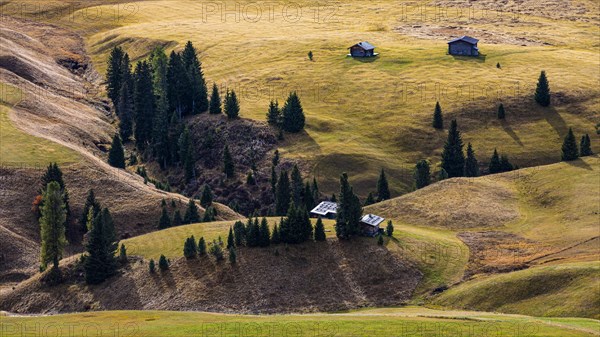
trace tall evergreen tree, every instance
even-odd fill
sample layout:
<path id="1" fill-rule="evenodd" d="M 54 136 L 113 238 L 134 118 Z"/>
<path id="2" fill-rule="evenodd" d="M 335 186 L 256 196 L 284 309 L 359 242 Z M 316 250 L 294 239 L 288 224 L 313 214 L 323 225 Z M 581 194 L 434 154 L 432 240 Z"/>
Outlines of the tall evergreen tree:
<path id="1" fill-rule="evenodd" d="M 41 209 L 41 216 L 39 220 L 41 231 L 41 265 L 45 268 L 49 262 L 53 264 L 53 271 L 51 272 L 54 276 L 52 282 L 58 282 L 61 278 L 59 268 L 58 270 L 59 261 L 62 257 L 64 248 L 67 243 L 65 235 L 66 212 L 62 192 L 60 186 L 57 181 L 52 181 L 47 186 L 43 194 L 43 206 Z"/>
<path id="2" fill-rule="evenodd" d="M 588 134 L 586 134 L 581 138 L 580 147 L 580 156 L 588 156 L 593 155 L 593 152 L 591 148 L 591 142 L 590 138 Z"/>
<path id="3" fill-rule="evenodd" d="M 225 113 L 229 119 L 236 119 L 239 117 L 239 113 L 240 109 L 238 100 L 234 90 L 229 91 L 228 89 L 227 91 L 224 106 Z"/>
<path id="4" fill-rule="evenodd" d="M 185 67 L 179 54 L 173 51 L 170 53 L 167 70 L 168 92 L 168 100 L 170 108 L 169 111 L 175 111 L 180 119 L 184 115 L 184 111 L 187 109 L 185 97 L 191 85 Z"/>
<path id="5" fill-rule="evenodd" d="M 494 152 L 490 160 L 489 169 L 489 173 L 492 174 L 502 172 L 502 167 L 499 155 L 496 148 L 495 150 L 494 148 Z"/>
<path id="6" fill-rule="evenodd" d="M 505 110 L 503 104 L 501 103 L 498 108 L 497 117 L 497 118 L 502 120 L 505 119 Z"/>
<path id="7" fill-rule="evenodd" d="M 171 226 L 174 227 L 181 226 L 183 223 L 183 221 L 180 210 L 178 208 L 174 213 L 173 218 L 171 222 Z"/>
<path id="8" fill-rule="evenodd" d="M 275 224 L 272 231 L 271 236 L 271 244 L 275 245 L 281 243 L 281 241 L 279 227 L 277 224 Z"/>
<path id="9" fill-rule="evenodd" d="M 136 143 L 136 147 L 143 151 L 150 142 L 153 132 L 153 124 L 155 104 L 153 88 L 153 83 L 151 71 L 149 64 L 145 61 L 141 61 L 136 64 L 134 76 L 135 80 L 134 97 L 134 110 L 135 122 L 134 135 Z"/>
<path id="10" fill-rule="evenodd" d="M 232 265 L 237 263 L 237 255 L 236 250 L 234 246 L 233 246 L 228 249 L 228 255 L 229 261 Z"/>
<path id="11" fill-rule="evenodd" d="M 202 256 L 206 255 L 207 251 L 206 243 L 204 237 L 202 237 L 199 239 L 198 246 L 198 253 L 201 257 Z"/>
<path id="12" fill-rule="evenodd" d="M 364 206 L 368 206 L 373 204 L 376 203 L 375 199 L 372 192 L 369 192 L 369 193 L 366 199 L 365 198 Z"/>
<path id="13" fill-rule="evenodd" d="M 98 216 L 94 220 L 87 246 L 87 255 L 84 266 L 86 282 L 89 284 L 98 284 L 115 274 L 118 265 L 115 256 L 118 244 L 112 218 L 108 209 L 104 208 Z"/>
<path id="14" fill-rule="evenodd" d="M 347 174 L 343 173 L 340 178 L 340 191 L 335 228 L 337 237 L 343 239 L 347 239 L 360 233 L 360 227 L 359 223 L 362 217 L 362 209 L 359 198 L 354 194 L 353 189 L 349 183 Z"/>
<path id="15" fill-rule="evenodd" d="M 442 154 L 442 168 L 444 168 L 450 178 L 455 177 L 460 177 L 464 176 L 464 172 L 465 160 L 463 150 L 463 144 L 456 120 L 452 120 L 447 139 Z"/>
<path id="16" fill-rule="evenodd" d="M 508 172 L 513 170 L 514 168 L 514 167 L 509 161 L 508 156 L 504 155 L 501 155 L 500 162 L 501 172 Z"/>
<path id="17" fill-rule="evenodd" d="M 316 203 L 310 186 L 310 183 L 307 181 L 304 188 L 303 197 L 304 205 L 307 210 L 310 210 L 314 208 Z"/>
<path id="18" fill-rule="evenodd" d="M 421 160 L 416 163 L 414 175 L 415 181 L 415 189 L 419 189 L 429 185 L 430 183 L 430 163 L 426 160 Z"/>
<path id="19" fill-rule="evenodd" d="M 386 233 L 389 237 L 393 236 L 394 228 L 392 221 L 393 220 L 388 220 L 386 228 Z"/>
<path id="20" fill-rule="evenodd" d="M 281 122 L 281 112 L 279 108 L 277 100 L 273 101 L 274 100 L 270 100 L 269 108 L 267 114 L 267 121 L 269 125 L 276 126 L 280 126 Z"/>
<path id="21" fill-rule="evenodd" d="M 315 225 L 315 232 L 314 237 L 315 235 L 315 241 L 326 241 L 326 236 L 323 222 L 320 216 L 319 216 Z"/>
<path id="22" fill-rule="evenodd" d="M 258 246 L 262 247 L 266 247 L 270 245 L 270 239 L 271 235 L 267 220 L 264 216 L 261 221 L 259 229 L 259 233 Z"/>
<path id="23" fill-rule="evenodd" d="M 169 129 L 169 123 L 170 117 L 169 113 L 168 90 L 168 81 L 167 77 L 168 67 L 168 59 L 162 47 L 157 47 L 150 56 L 150 60 L 153 78 L 153 87 L 155 96 L 156 106 L 155 116 L 153 122 L 153 134 L 152 138 L 154 154 L 162 169 L 166 168 L 167 165 L 170 160 L 170 148 L 168 135 Z"/>
<path id="24" fill-rule="evenodd" d="M 542 70 L 539 77 L 534 97 L 536 102 L 541 106 L 546 107 L 550 105 L 550 101 L 551 97 L 548 79 L 547 79 L 545 71 Z"/>
<path id="25" fill-rule="evenodd" d="M 209 185 L 205 184 L 201 194 L 200 205 L 205 208 L 210 207 L 213 201 L 213 196 L 212 191 Z"/>
<path id="26" fill-rule="evenodd" d="M 208 104 L 207 88 L 202 69 L 201 63 L 197 56 L 197 52 L 192 43 L 188 41 L 182 52 L 181 57 L 184 66 L 188 77 L 190 86 L 187 89 L 186 95 L 188 98 L 189 103 L 186 105 L 189 107 L 190 113 L 197 114 L 208 110 L 209 102 Z"/>
<path id="27" fill-rule="evenodd" d="M 234 241 L 236 246 L 240 246 L 244 244 L 245 244 L 245 236 L 246 236 L 244 224 L 240 221 L 236 221 L 234 224 L 233 228 L 234 234 Z"/>
<path id="28" fill-rule="evenodd" d="M 313 177 L 313 181 L 312 183 L 311 190 L 313 195 L 313 199 L 315 204 L 320 201 L 320 193 L 317 181 L 315 177 Z"/>
<path id="29" fill-rule="evenodd" d="M 213 83 L 212 91 L 210 99 L 210 103 L 209 112 L 211 114 L 221 114 L 222 112 L 220 95 L 219 94 L 218 88 L 216 83 Z"/>
<path id="30" fill-rule="evenodd" d="M 61 188 L 61 192 L 63 196 L 63 201 L 66 212 L 67 222 L 68 224 L 71 213 L 70 211 L 69 196 L 68 191 L 65 184 L 62 171 L 57 163 L 50 163 L 41 178 L 42 186 L 40 190 L 41 195 L 46 189 L 48 184 L 53 181 L 57 182 Z M 43 207 L 43 198 L 42 200 L 42 204 L 39 208 Z"/>
<path id="31" fill-rule="evenodd" d="M 128 82 L 124 82 L 121 88 L 119 96 L 119 101 L 116 107 L 116 110 L 120 121 L 119 126 L 119 131 L 120 135 L 124 142 L 127 142 L 133 133 L 133 127 L 134 105 L 133 97 L 132 88 Z"/>
<path id="32" fill-rule="evenodd" d="M 188 206 L 185 213 L 183 221 L 186 224 L 196 223 L 200 222 L 200 217 L 198 208 L 195 203 L 192 199 L 189 199 Z"/>
<path id="33" fill-rule="evenodd" d="M 111 147 L 109 151 L 108 158 L 108 162 L 111 166 L 124 169 L 125 167 L 125 158 L 124 149 L 119 135 L 115 134 L 112 141 Z"/>
<path id="34" fill-rule="evenodd" d="M 163 206 L 162 208 L 161 215 L 158 225 L 158 229 L 165 229 L 171 227 L 171 220 L 168 214 L 167 209 L 167 208 Z"/>
<path id="35" fill-rule="evenodd" d="M 304 129 L 305 123 L 305 117 L 300 100 L 296 92 L 291 92 L 288 97 L 282 109 L 282 129 L 288 132 L 295 133 L 300 131 Z"/>
<path id="36" fill-rule="evenodd" d="M 188 259 L 195 258 L 197 254 L 197 247 L 195 239 L 193 235 L 192 236 L 186 239 L 184 244 L 183 253 L 185 258 Z"/>
<path id="37" fill-rule="evenodd" d="M 277 184 L 275 203 L 275 211 L 276 215 L 282 215 L 287 214 L 291 198 L 290 183 L 288 175 L 285 170 L 281 170 L 279 178 Z"/>
<path id="38" fill-rule="evenodd" d="M 270 178 L 271 187 L 273 195 L 275 195 L 277 184 L 277 174 L 275 168 L 275 166 L 271 166 L 271 180 Z"/>
<path id="39" fill-rule="evenodd" d="M 478 162 L 476 158 L 475 153 L 472 147 L 471 143 L 468 143 L 467 150 L 467 157 L 465 163 L 465 176 L 468 177 L 475 177 L 479 176 L 479 169 Z"/>
<path id="40" fill-rule="evenodd" d="M 86 232 L 89 230 L 88 225 L 88 217 L 91 208 L 92 210 L 92 220 L 98 215 L 101 210 L 101 204 L 96 200 L 94 190 L 90 189 L 88 192 L 87 196 L 79 223 L 82 232 Z"/>
<path id="41" fill-rule="evenodd" d="M 377 183 L 377 201 L 381 201 L 390 199 L 391 196 L 387 179 L 383 168 L 382 167 Z"/>
<path id="42" fill-rule="evenodd" d="M 439 103 L 440 102 L 436 102 L 435 108 L 434 110 L 432 126 L 436 129 L 443 129 L 443 117 L 441 107 Z"/>
<path id="43" fill-rule="evenodd" d="M 297 165 L 294 165 L 291 174 L 291 186 L 292 200 L 298 205 L 303 204 L 303 199 L 304 185 L 303 180 L 301 174 Z"/>
<path id="44" fill-rule="evenodd" d="M 227 178 L 233 178 L 235 173 L 235 167 L 232 156 L 230 152 L 228 144 L 227 146 L 226 144 L 223 153 L 223 171 L 225 174 Z"/>
<path id="45" fill-rule="evenodd" d="M 117 46 L 111 52 L 108 58 L 107 75 L 106 73 L 107 85 L 107 95 L 111 100 L 115 106 L 119 100 L 119 91 L 121 87 L 122 83 L 121 84 L 122 74 L 121 67 L 124 53 L 121 47 Z"/>
<path id="46" fill-rule="evenodd" d="M 227 240 L 227 247 L 228 249 L 235 246 L 235 241 L 232 227 L 230 227 Z"/>
<path id="47" fill-rule="evenodd" d="M 562 147 L 562 161 L 571 161 L 576 159 L 579 157 L 579 153 L 576 141 L 572 128 L 569 128 L 568 133 L 565 138 Z"/>

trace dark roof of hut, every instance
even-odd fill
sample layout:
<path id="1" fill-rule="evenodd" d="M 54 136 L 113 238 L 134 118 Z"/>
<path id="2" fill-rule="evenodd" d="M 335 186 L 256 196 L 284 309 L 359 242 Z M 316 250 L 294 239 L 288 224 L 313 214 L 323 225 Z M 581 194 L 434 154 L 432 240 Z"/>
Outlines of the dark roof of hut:
<path id="1" fill-rule="evenodd" d="M 355 46 L 358 46 L 364 49 L 365 50 L 374 50 L 375 48 L 376 47 L 370 44 L 370 43 L 366 41 L 362 41 L 348 48 L 351 48 Z"/>
<path id="2" fill-rule="evenodd" d="M 479 40 L 472 37 L 466 36 L 462 36 L 462 37 L 454 39 L 448 42 L 448 43 L 452 43 L 460 41 L 463 41 L 473 45 L 477 44 Z"/>

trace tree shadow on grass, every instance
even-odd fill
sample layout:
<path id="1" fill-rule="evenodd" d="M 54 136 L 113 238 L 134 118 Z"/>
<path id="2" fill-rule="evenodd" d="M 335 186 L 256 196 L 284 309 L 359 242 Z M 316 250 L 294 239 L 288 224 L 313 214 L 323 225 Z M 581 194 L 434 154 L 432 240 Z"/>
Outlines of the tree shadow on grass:
<path id="1" fill-rule="evenodd" d="M 499 123 L 501 124 L 503 129 L 519 146 L 523 147 L 524 145 L 518 136 L 514 131 L 510 125 L 506 120 L 503 120 Z"/>
<path id="2" fill-rule="evenodd" d="M 465 61 L 481 63 L 485 63 L 487 55 L 485 54 L 480 53 L 479 56 L 467 56 L 455 55 L 447 54 L 454 58 L 454 60 L 459 61 Z"/>
<path id="3" fill-rule="evenodd" d="M 549 107 L 544 109 L 544 116 L 546 120 L 554 129 L 561 138 L 568 132 L 568 127 L 562 116 L 558 113 L 554 107 Z"/>
<path id="4" fill-rule="evenodd" d="M 566 163 L 569 165 L 579 168 L 585 169 L 591 171 L 593 171 L 593 167 L 580 158 L 581 159 L 579 159 L 572 161 L 567 161 Z"/>

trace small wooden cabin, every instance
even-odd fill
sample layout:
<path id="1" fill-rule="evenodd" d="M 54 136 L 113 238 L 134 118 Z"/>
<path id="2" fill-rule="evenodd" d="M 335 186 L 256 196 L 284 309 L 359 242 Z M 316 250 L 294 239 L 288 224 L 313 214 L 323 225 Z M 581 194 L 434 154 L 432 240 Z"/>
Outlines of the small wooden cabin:
<path id="1" fill-rule="evenodd" d="M 379 216 L 371 214 L 367 214 L 362 217 L 360 222 L 361 228 L 363 235 L 372 237 L 376 235 L 381 231 L 379 226 L 385 219 Z"/>
<path id="2" fill-rule="evenodd" d="M 448 42 L 448 52 L 450 55 L 467 56 L 479 56 L 479 50 L 477 46 L 479 40 L 468 36 L 462 36 L 462 37 L 454 39 Z"/>
<path id="3" fill-rule="evenodd" d="M 310 214 L 315 217 L 320 217 L 330 219 L 335 219 L 337 214 L 337 203 L 328 201 L 324 201 L 311 210 Z"/>
<path id="4" fill-rule="evenodd" d="M 350 52 L 347 56 L 358 57 L 371 57 L 376 56 L 379 54 L 374 52 L 375 46 L 371 45 L 369 42 L 363 41 L 349 47 Z"/>

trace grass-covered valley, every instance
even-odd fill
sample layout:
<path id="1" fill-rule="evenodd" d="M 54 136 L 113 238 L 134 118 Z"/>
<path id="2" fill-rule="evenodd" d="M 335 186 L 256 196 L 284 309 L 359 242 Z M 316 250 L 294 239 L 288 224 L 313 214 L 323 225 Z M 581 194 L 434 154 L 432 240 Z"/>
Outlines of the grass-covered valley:
<path id="1" fill-rule="evenodd" d="M 28 333 L 81 336 L 94 332 L 134 336 L 232 335 L 365 336 L 599 336 L 600 150 L 598 4 L 588 0 L 538 1 L 353 1 L 341 3 L 284 2 L 92 1 L 83 3 L 45 2 L 30 7 L 13 0 L 0 3 L 0 336 L 19 336 Z M 478 57 L 450 55 L 447 41 L 466 35 L 478 39 Z M 350 47 L 363 40 L 375 46 L 376 57 L 349 57 Z M 319 218 L 313 209 L 322 202 L 337 206 L 336 215 Z M 381 219 L 374 234 L 364 218 L 369 214 Z"/>

